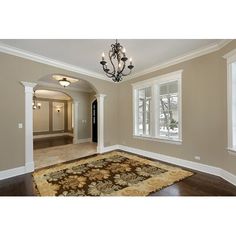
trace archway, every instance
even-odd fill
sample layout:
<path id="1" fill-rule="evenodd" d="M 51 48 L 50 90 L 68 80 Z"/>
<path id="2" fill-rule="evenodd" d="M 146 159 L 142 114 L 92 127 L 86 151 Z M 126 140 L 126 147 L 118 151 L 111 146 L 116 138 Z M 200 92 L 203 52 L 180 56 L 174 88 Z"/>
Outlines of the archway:
<path id="1" fill-rule="evenodd" d="M 37 83 L 26 82 L 24 81 L 21 82 L 25 89 L 25 164 L 26 172 L 30 172 L 34 171 L 33 147 L 33 119 L 32 102 L 33 90 L 37 85 L 37 88 L 41 88 L 47 86 L 51 89 L 57 90 L 61 91 L 62 90 L 67 94 L 73 98 L 74 102 L 74 113 L 78 115 L 79 103 L 79 99 L 74 96 L 76 92 L 73 88 L 68 89 L 64 89 L 57 84 L 53 83 L 49 84 L 45 80 L 53 75 L 46 75 L 48 76 L 39 79 Z M 97 89 L 92 85 L 90 86 L 94 88 L 94 95 L 97 99 L 98 105 L 98 136 L 97 149 L 97 153 L 102 153 L 104 149 L 104 99 L 106 95 L 98 93 Z M 77 122 L 77 118 L 75 116 L 75 134 L 78 134 L 78 127 L 76 127 Z"/>

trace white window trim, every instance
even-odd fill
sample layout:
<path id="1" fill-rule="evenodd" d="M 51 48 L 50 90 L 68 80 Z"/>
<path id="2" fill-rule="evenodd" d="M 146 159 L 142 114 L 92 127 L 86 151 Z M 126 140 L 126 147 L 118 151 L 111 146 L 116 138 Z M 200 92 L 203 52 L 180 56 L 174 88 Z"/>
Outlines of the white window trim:
<path id="1" fill-rule="evenodd" d="M 236 156 L 236 147 L 233 147 L 233 143 L 232 122 L 232 63 L 236 62 L 236 48 L 225 55 L 224 54 L 223 58 L 227 59 L 227 122 L 228 140 L 228 146 L 227 151 L 228 149 L 229 154 Z"/>
<path id="2" fill-rule="evenodd" d="M 182 144 L 182 74 L 183 70 L 179 70 L 174 72 L 166 74 L 132 84 L 133 92 L 133 137 L 136 138 L 140 139 L 156 141 L 161 142 L 175 144 L 179 145 Z M 179 127 L 179 137 L 178 139 L 161 137 L 158 136 L 158 128 L 159 124 L 157 114 L 158 114 L 159 104 L 153 97 L 158 97 L 158 92 L 157 88 L 158 84 L 174 81 L 175 81 L 178 80 L 178 103 L 179 109 L 178 107 Z M 136 101 L 137 95 L 137 90 L 140 89 L 145 88 L 147 87 L 151 87 L 152 91 L 151 114 L 151 127 L 152 127 L 150 136 L 144 135 L 138 135 L 137 132 L 137 99 Z"/>

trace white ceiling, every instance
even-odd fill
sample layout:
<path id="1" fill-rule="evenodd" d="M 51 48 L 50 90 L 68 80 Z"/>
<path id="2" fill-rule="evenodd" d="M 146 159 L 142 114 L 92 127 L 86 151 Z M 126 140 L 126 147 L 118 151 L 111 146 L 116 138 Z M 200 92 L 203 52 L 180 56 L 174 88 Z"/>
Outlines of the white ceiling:
<path id="1" fill-rule="evenodd" d="M 44 98 L 53 99 L 66 100 L 70 100 L 71 98 L 67 95 L 61 92 L 48 90 L 36 90 L 35 94 L 37 98 Z"/>
<path id="2" fill-rule="evenodd" d="M 106 53 L 110 50 L 110 45 L 115 42 L 115 40 L 107 39 L 51 39 L 5 39 L 0 41 L 5 44 L 22 50 L 55 60 L 72 65 L 97 74 L 104 76 L 100 63 L 102 51 Z M 133 73 L 138 73 L 177 57 L 190 53 L 195 50 L 220 42 L 220 40 L 212 39 L 120 39 L 119 42 L 126 48 L 127 56 L 132 57 L 135 68 Z"/>

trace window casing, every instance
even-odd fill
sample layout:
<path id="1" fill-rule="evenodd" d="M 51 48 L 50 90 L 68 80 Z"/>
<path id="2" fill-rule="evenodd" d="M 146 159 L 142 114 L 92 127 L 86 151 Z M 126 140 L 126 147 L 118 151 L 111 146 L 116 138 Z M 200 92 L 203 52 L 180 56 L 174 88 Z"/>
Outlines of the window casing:
<path id="1" fill-rule="evenodd" d="M 135 137 L 142 138 L 160 140 L 167 141 L 171 141 L 181 143 L 182 139 L 182 131 L 181 108 L 181 84 L 182 70 L 175 72 L 143 81 L 133 84 L 133 128 L 134 126 L 133 134 Z"/>

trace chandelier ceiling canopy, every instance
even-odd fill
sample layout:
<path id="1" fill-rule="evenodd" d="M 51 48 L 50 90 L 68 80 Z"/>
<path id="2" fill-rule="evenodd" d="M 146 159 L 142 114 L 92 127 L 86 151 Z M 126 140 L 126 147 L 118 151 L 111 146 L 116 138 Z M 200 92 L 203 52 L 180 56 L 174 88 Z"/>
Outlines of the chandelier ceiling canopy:
<path id="1" fill-rule="evenodd" d="M 114 82 L 118 82 L 122 81 L 123 77 L 129 75 L 134 67 L 132 62 L 132 58 L 129 59 L 129 64 L 127 67 L 126 65 L 128 58 L 126 55 L 126 51 L 124 47 L 116 40 L 115 44 L 113 44 L 111 45 L 111 49 L 108 54 L 109 61 L 110 67 L 105 59 L 105 54 L 103 51 L 102 57 L 102 61 L 100 61 L 100 63 L 107 77 L 111 78 Z M 127 72 L 127 68 L 129 69 Z"/>

